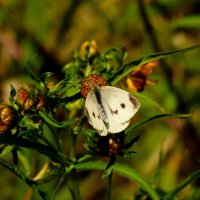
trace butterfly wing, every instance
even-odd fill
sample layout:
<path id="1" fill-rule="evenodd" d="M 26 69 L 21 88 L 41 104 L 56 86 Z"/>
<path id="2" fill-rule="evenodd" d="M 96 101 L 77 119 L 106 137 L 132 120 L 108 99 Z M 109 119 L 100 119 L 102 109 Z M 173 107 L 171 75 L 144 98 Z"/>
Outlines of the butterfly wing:
<path id="1" fill-rule="evenodd" d="M 108 131 L 102 118 L 100 114 L 99 106 L 96 99 L 95 95 L 93 91 L 90 91 L 88 95 L 87 96 L 85 103 L 85 111 L 90 124 L 98 131 L 100 135 L 104 136 L 107 135 Z"/>
<path id="2" fill-rule="evenodd" d="M 127 121 L 123 123 L 120 123 L 113 118 L 113 114 L 111 113 L 110 108 L 106 105 L 103 107 L 107 110 L 106 111 L 108 118 L 108 132 L 113 133 L 118 133 L 124 130 L 125 129 L 126 129 L 130 122 L 130 120 Z"/>
<path id="3" fill-rule="evenodd" d="M 109 86 L 105 86 L 100 88 L 100 93 L 102 97 L 103 107 L 105 108 L 108 118 L 109 123 L 108 121 L 109 126 L 108 131 L 112 133 L 120 132 L 121 131 L 125 129 L 129 124 L 130 120 L 140 108 L 140 104 L 136 98 L 126 91 L 123 90 L 115 87 Z"/>

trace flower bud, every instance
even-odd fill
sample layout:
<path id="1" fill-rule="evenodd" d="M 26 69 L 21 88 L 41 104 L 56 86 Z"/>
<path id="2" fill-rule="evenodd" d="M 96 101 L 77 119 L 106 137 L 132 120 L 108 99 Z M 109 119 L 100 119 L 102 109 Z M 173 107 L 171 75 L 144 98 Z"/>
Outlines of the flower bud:
<path id="1" fill-rule="evenodd" d="M 158 82 L 157 81 L 148 79 L 148 76 L 152 74 L 153 72 L 154 67 L 155 67 L 159 64 L 158 61 L 153 61 L 139 67 L 134 71 L 131 74 L 126 80 L 126 84 L 129 89 L 139 92 L 142 92 L 144 89 L 146 85 L 154 85 Z"/>
<path id="2" fill-rule="evenodd" d="M 38 92 L 37 88 L 33 85 L 29 84 L 23 84 L 23 86 L 19 89 L 18 94 L 18 100 L 21 105 L 22 109 L 21 114 L 24 115 L 27 113 L 29 113 L 32 107 L 34 107 L 40 110 L 45 106 L 46 100 L 42 94 L 38 93 Z M 29 94 L 33 93 L 32 94 L 32 95 Z"/>
<path id="3" fill-rule="evenodd" d="M 18 119 L 17 112 L 12 106 L 4 104 L 0 104 L 0 133 L 3 133 L 8 131 L 12 129 L 16 126 Z"/>
<path id="4" fill-rule="evenodd" d="M 122 134 L 117 133 L 119 134 L 110 134 L 104 137 L 99 137 L 99 138 L 97 142 L 97 146 L 96 150 L 99 155 L 103 156 L 114 157 L 122 154 L 122 151 L 124 147 L 124 136 L 123 132 Z"/>
<path id="5" fill-rule="evenodd" d="M 90 41 L 92 42 L 88 42 L 88 41 L 83 43 L 80 48 L 80 56 L 82 60 L 89 60 L 87 59 L 91 60 L 98 54 L 98 50 L 97 45 L 95 40 Z"/>

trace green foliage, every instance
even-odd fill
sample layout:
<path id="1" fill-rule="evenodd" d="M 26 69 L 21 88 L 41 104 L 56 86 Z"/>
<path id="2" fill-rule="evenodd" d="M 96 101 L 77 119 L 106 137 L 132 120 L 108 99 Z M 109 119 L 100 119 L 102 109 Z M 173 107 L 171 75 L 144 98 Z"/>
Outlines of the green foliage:
<path id="1" fill-rule="evenodd" d="M 0 42 L 2 53 L 0 64 L 1 91 L 0 104 L 10 104 L 16 115 L 11 117 L 17 118 L 15 126 L 6 127 L 0 134 L 0 165 L 2 172 L 0 184 L 3 199 L 3 189 L 12 187 L 11 195 L 20 192 L 19 199 L 25 198 L 32 199 L 56 200 L 69 199 L 77 200 L 82 199 L 142 199 L 165 200 L 186 198 L 195 200 L 199 199 L 198 184 L 200 173 L 197 169 L 199 162 L 199 115 L 198 111 L 199 101 L 199 53 L 200 45 L 197 44 L 199 31 L 199 16 L 197 12 L 199 3 L 195 1 L 168 1 L 160 0 L 151 2 L 138 0 L 133 2 L 95 1 L 62 1 L 54 2 L 38 0 L 26 3 L 15 1 L 2 2 L 0 10 L 0 21 L 3 27 L 0 31 Z M 89 125 L 84 109 L 83 81 L 92 74 L 99 75 L 105 79 L 108 84 L 127 90 L 138 98 L 142 105 L 140 111 L 134 118 L 128 128 L 120 133 L 100 136 L 96 130 Z M 15 78 L 27 83 L 20 86 L 11 82 L 9 97 L 4 97 L 4 83 L 9 77 Z M 25 186 L 18 184 L 11 186 L 5 181 L 7 177 L 15 183 L 20 179 Z M 33 193 L 29 195 L 26 185 L 32 189 Z M 93 41 L 83 43 L 86 37 Z M 152 66 L 153 61 L 157 61 L 156 66 Z M 4 125 L 0 117 L 0 127 Z M 10 65 L 15 66 L 9 72 Z M 80 49 L 73 49 L 81 44 Z M 104 186 L 107 179 L 107 188 Z M 149 79 L 150 74 L 154 80 Z M 140 85 L 142 90 L 137 89 Z"/>
<path id="2" fill-rule="evenodd" d="M 116 155 L 133 155 L 133 151 L 123 153 L 123 148 L 126 149 L 130 148 L 134 143 L 138 141 L 139 137 L 134 138 L 126 144 L 123 143 L 125 134 L 127 134 L 153 120 L 168 117 L 190 117 L 190 114 L 159 114 L 149 118 L 148 119 L 130 126 L 119 140 L 121 140 L 121 144 L 115 144 L 120 145 L 115 154 L 110 154 L 110 150 L 111 146 L 106 146 L 107 150 L 97 146 L 93 140 L 100 137 L 90 130 L 85 129 L 85 133 L 88 138 L 88 148 L 95 151 L 91 154 L 86 154 L 79 158 L 75 158 L 74 149 L 77 140 L 73 140 L 71 154 L 72 155 L 66 156 L 60 148 L 56 150 L 55 148 L 42 133 L 44 128 L 43 125 L 46 124 L 52 132 L 57 148 L 61 145 L 57 136 L 53 129 L 62 129 L 69 132 L 80 134 L 86 122 L 83 117 L 80 122 L 80 118 L 69 118 L 63 122 L 59 122 L 53 118 L 55 109 L 59 106 L 59 102 L 63 104 L 63 102 L 59 100 L 66 97 L 66 93 L 62 92 L 65 90 L 69 91 L 69 96 L 77 93 L 80 89 L 76 90 L 68 84 L 79 83 L 76 87 L 76 89 L 81 82 L 80 75 L 76 75 L 83 69 L 76 67 L 76 72 L 73 70 L 68 70 L 74 66 L 66 65 L 64 69 L 65 74 L 68 78 L 62 80 L 51 89 L 47 87 L 48 81 L 46 81 L 53 73 L 46 73 L 37 78 L 32 72 L 28 65 L 28 70 L 30 78 L 38 84 L 36 92 L 30 90 L 35 88 L 29 85 L 28 88 L 30 89 L 21 91 L 19 100 L 15 100 L 16 92 L 14 86 L 11 86 L 10 101 L 13 105 L 18 105 L 18 113 L 20 120 L 18 125 L 13 135 L 7 133 L 0 135 L 0 143 L 5 145 L 1 154 L 2 157 L 11 152 L 13 153 L 13 165 L 9 164 L 5 161 L 1 159 L 1 164 L 22 179 L 36 191 L 37 191 L 42 199 L 48 199 L 47 195 L 38 188 L 38 184 L 25 175 L 20 173 L 19 169 L 14 170 L 15 166 L 18 165 L 18 156 L 17 152 L 22 148 L 26 148 L 35 150 L 48 157 L 50 162 L 56 163 L 62 169 L 65 165 L 66 171 L 66 175 L 69 174 L 69 180 L 71 185 L 72 195 L 74 199 L 79 199 L 79 195 L 77 195 L 77 184 L 74 178 L 75 169 L 82 170 L 95 169 L 106 170 L 101 178 L 109 178 L 109 186 L 111 182 L 112 171 L 128 178 L 132 181 L 137 182 L 143 190 L 147 192 L 152 199 L 159 199 L 158 194 L 151 187 L 149 182 L 144 179 L 135 171 L 131 168 L 125 165 L 116 163 Z M 94 65 L 99 62 L 101 67 L 101 58 L 103 57 L 107 59 L 103 61 L 110 65 L 109 70 L 106 63 L 100 70 L 104 71 L 105 78 L 108 74 L 112 74 L 112 83 L 115 83 L 128 74 L 135 67 L 153 60 L 179 53 L 183 53 L 200 47 L 200 46 L 195 46 L 190 48 L 147 56 L 127 64 L 116 72 L 114 68 L 113 60 L 120 65 L 114 67 L 119 68 L 123 63 L 124 52 L 113 49 L 102 55 L 98 55 Z M 26 111 L 31 113 L 25 116 L 22 111 L 26 104 L 26 101 L 30 100 L 34 101 L 40 94 L 44 95 L 46 99 L 42 109 L 38 111 L 38 104 L 30 104 L 30 111 L 26 109 Z M 195 178 L 200 175 L 197 174 L 179 186 L 172 192 L 165 196 L 164 199 L 167 199 L 181 190 Z M 99 161 L 93 162 L 89 161 L 96 156 L 106 156 L 110 157 L 110 161 L 105 169 L 105 163 Z M 25 168 L 30 172 L 28 161 L 25 157 L 21 155 L 20 160 L 24 160 Z M 99 140 L 97 145 L 104 145 L 105 140 Z M 88 65 L 80 60 L 79 67 Z M 79 124 L 74 130 L 72 125 L 79 121 Z M 111 140 L 115 141 L 116 140 L 108 135 L 108 142 Z M 53 106 L 51 103 L 51 99 L 58 103 Z M 90 73 L 93 73 L 93 65 L 91 65 Z M 37 140 L 40 140 L 46 144 L 43 144 Z M 75 59 L 80 59 L 77 55 Z M 75 135 L 71 138 L 75 139 Z M 93 147 L 89 146 L 93 143 Z M 71 101 L 73 101 L 73 95 Z M 21 106 L 19 102 L 22 102 Z"/>

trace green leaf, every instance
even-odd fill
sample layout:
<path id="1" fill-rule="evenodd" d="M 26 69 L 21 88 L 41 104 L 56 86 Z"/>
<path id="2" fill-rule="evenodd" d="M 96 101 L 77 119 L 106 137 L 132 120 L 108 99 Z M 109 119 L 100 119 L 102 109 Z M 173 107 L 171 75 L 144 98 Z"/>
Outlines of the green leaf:
<path id="1" fill-rule="evenodd" d="M 129 158 L 133 156 L 138 152 L 134 151 L 123 151 L 124 155 L 122 156 L 125 158 Z"/>
<path id="2" fill-rule="evenodd" d="M 160 199 L 158 195 L 154 189 L 153 189 L 148 181 L 140 175 L 132 168 L 128 166 L 123 164 L 116 163 L 111 167 L 113 168 L 113 172 L 127 178 L 132 181 L 137 183 L 148 193 L 152 200 L 158 200 Z M 90 161 L 92 162 L 79 163 L 76 165 L 76 169 L 79 170 L 105 170 L 105 169 L 108 164 L 102 161 Z"/>
<path id="3" fill-rule="evenodd" d="M 18 167 L 18 163 L 19 159 L 18 158 L 17 150 L 15 147 L 12 151 L 12 157 L 13 163 L 16 168 Z"/>
<path id="4" fill-rule="evenodd" d="M 113 168 L 114 165 L 116 161 L 116 157 L 110 157 L 110 160 L 101 178 L 103 179 L 109 177 L 110 176 L 111 177 L 112 176 Z"/>
<path id="5" fill-rule="evenodd" d="M 65 87 L 67 83 L 68 79 L 64 79 L 62 80 L 56 84 L 56 85 L 49 89 L 48 96 L 50 96 L 54 94 L 59 94 L 63 93 Z"/>
<path id="6" fill-rule="evenodd" d="M 85 162 L 92 159 L 94 156 L 89 154 L 87 154 L 77 160 L 77 162 L 82 163 L 80 162 Z"/>
<path id="7" fill-rule="evenodd" d="M 45 83 L 46 83 L 49 78 L 53 75 L 55 74 L 51 72 L 46 72 L 44 73 L 40 76 L 40 80 Z"/>
<path id="8" fill-rule="evenodd" d="M 36 77 L 33 73 L 31 69 L 31 62 L 32 61 L 28 60 L 26 68 L 28 74 L 31 79 L 39 83 L 40 81 L 40 79 Z"/>
<path id="9" fill-rule="evenodd" d="M 199 20 L 200 22 L 200 15 L 192 15 L 188 16 L 182 17 L 177 20 L 174 20 L 172 24 L 172 28 L 185 28 L 192 29 L 190 28 L 196 29 L 200 29 Z"/>
<path id="10" fill-rule="evenodd" d="M 63 128 L 68 126 L 78 121 L 80 119 L 78 118 L 70 119 L 70 120 L 63 122 L 58 122 L 54 119 L 48 116 L 48 115 L 44 109 L 42 109 L 39 113 L 40 117 L 48 124 L 56 128 Z"/>
<path id="11" fill-rule="evenodd" d="M 131 147 L 138 141 L 140 136 L 138 135 L 135 137 L 130 141 L 126 144 L 124 146 L 125 149 L 129 149 Z"/>
<path id="12" fill-rule="evenodd" d="M 10 83 L 11 88 L 10 95 L 12 98 L 16 95 L 16 91 L 13 85 L 11 84 Z"/>
<path id="13" fill-rule="evenodd" d="M 98 136 L 98 133 L 96 131 L 86 128 L 84 128 L 83 131 L 86 136 L 90 138 L 94 138 Z"/>
<path id="14" fill-rule="evenodd" d="M 80 92 L 80 85 L 78 81 L 76 82 L 72 80 L 73 81 L 69 80 L 71 81 L 68 81 L 64 89 L 65 91 L 65 92 L 64 96 L 68 97 L 66 96 L 72 96 Z"/>
<path id="15" fill-rule="evenodd" d="M 14 145 L 6 145 L 8 146 L 4 146 L 1 148 L 0 157 L 2 157 L 9 153 L 14 149 Z"/>
<path id="16" fill-rule="evenodd" d="M 200 45 L 196 45 L 194 46 L 178 50 L 165 52 L 153 54 L 148 56 L 144 56 L 125 65 L 120 68 L 122 69 L 119 69 L 117 73 L 115 73 L 111 78 L 107 79 L 109 80 L 107 81 L 111 83 L 111 85 L 117 84 L 116 83 L 132 71 L 133 71 L 134 68 L 145 64 L 149 62 L 153 61 L 170 56 L 178 54 L 185 53 L 192 50 L 199 49 L 200 47 Z"/>
<path id="17" fill-rule="evenodd" d="M 10 86 L 11 87 L 9 100 L 12 106 L 13 104 L 14 106 L 14 98 L 16 94 L 16 91 L 13 85 L 11 83 Z"/>
<path id="18" fill-rule="evenodd" d="M 113 167 L 111 165 L 109 168 L 105 170 L 101 178 L 104 179 L 111 175 L 112 171 L 113 171 Z"/>
<path id="19" fill-rule="evenodd" d="M 193 115 L 191 114 L 160 114 L 156 115 L 145 120 L 141 122 L 139 122 L 133 125 L 126 129 L 125 134 L 127 134 L 132 131 L 149 122 L 157 119 L 169 117 L 181 118 L 185 118 L 190 117 Z"/>
<path id="20" fill-rule="evenodd" d="M 32 180 L 26 176 L 21 172 L 15 169 L 17 168 L 13 165 L 12 165 L 1 159 L 0 160 L 0 165 L 2 165 L 3 166 L 14 174 L 24 182 L 28 185 L 33 188 L 34 192 L 38 193 L 40 195 L 41 199 L 45 200 L 49 200 L 51 199 L 49 195 L 42 190 L 44 189 L 40 189 L 42 188 L 38 185 L 38 183 Z"/>
<path id="21" fill-rule="evenodd" d="M 80 133 L 83 128 L 84 124 L 87 122 L 87 118 L 88 117 L 84 116 L 82 118 L 81 116 L 79 123 L 78 124 L 74 129 L 74 134 L 76 134 Z"/>
<path id="22" fill-rule="evenodd" d="M 78 68 L 75 63 L 76 62 L 70 62 L 68 63 L 63 67 L 62 72 L 64 72 L 66 77 L 70 77 L 75 74 L 77 74 L 78 70 Z"/>
<path id="23" fill-rule="evenodd" d="M 24 168 L 24 170 L 23 170 L 27 176 L 30 176 L 31 175 L 32 167 L 29 160 L 26 155 L 25 155 L 23 151 L 19 150 L 18 149 L 17 155 L 18 153 L 18 157 L 22 164 Z"/>
<path id="24" fill-rule="evenodd" d="M 182 190 L 188 185 L 190 184 L 197 179 L 200 178 L 200 169 L 198 170 L 193 173 L 187 178 L 179 184 L 176 188 L 169 192 L 163 197 L 160 199 L 165 200 L 169 200 L 173 199 L 174 196 Z"/>
<path id="25" fill-rule="evenodd" d="M 53 148 L 35 141 L 34 141 L 16 136 L 17 135 L 10 135 L 6 133 L 0 135 L 0 144 L 5 144 L 9 145 L 13 144 L 17 146 L 26 148 L 35 150 L 42 154 L 46 155 L 48 157 L 53 161 L 62 164 L 63 166 L 67 166 L 72 163 L 73 163 L 71 159 L 69 159 L 66 155 L 61 152 L 56 150 Z"/>

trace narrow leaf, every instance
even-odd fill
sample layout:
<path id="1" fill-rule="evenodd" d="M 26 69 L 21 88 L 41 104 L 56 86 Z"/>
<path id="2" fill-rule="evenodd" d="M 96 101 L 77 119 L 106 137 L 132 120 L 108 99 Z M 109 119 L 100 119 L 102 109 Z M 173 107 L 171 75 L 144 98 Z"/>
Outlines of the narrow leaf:
<path id="1" fill-rule="evenodd" d="M 14 145 L 6 145 L 8 146 L 4 146 L 0 149 L 1 153 L 0 151 L 0 157 L 2 157 L 9 153 L 14 149 Z M 0 140 L 0 142 L 1 142 L 1 141 Z"/>
<path id="2" fill-rule="evenodd" d="M 200 18 L 199 14 L 195 15 L 191 15 L 182 17 L 177 20 L 173 20 L 175 21 L 171 24 L 173 29 L 177 28 L 181 28 L 194 29 L 199 30 L 200 28 L 199 24 Z"/>
<path id="3" fill-rule="evenodd" d="M 120 69 L 119 69 L 117 73 L 116 73 L 107 81 L 111 83 L 111 85 L 117 84 L 116 83 L 129 73 L 136 67 L 143 65 L 149 62 L 157 60 L 169 56 L 178 54 L 185 53 L 192 50 L 199 49 L 200 47 L 200 45 L 196 45 L 194 46 L 178 50 L 165 52 L 158 53 L 146 56 L 144 56 L 125 65 Z"/>
<path id="4" fill-rule="evenodd" d="M 103 179 L 109 176 L 113 176 L 110 174 L 112 174 L 114 163 L 115 165 L 116 157 L 111 157 L 109 162 L 104 172 L 104 173 L 101 178 Z"/>
<path id="5" fill-rule="evenodd" d="M 111 174 L 113 170 L 112 166 L 109 167 L 109 168 L 105 170 L 101 178 L 102 179 L 104 179 L 111 175 Z"/>
<path id="6" fill-rule="evenodd" d="M 12 98 L 16 95 L 16 91 L 13 85 L 11 84 L 10 83 L 11 88 L 10 95 Z"/>
<path id="7" fill-rule="evenodd" d="M 62 164 L 63 166 L 67 166 L 72 163 L 71 159 L 70 159 L 64 154 L 63 153 L 56 150 L 55 149 L 48 146 L 40 143 L 38 142 L 23 138 L 18 137 L 15 135 L 10 135 L 5 133 L 0 135 L 0 144 L 4 144 L 13 145 L 13 144 L 17 146 L 24 147 L 26 148 L 35 150 L 45 155 L 51 159 L 53 161 Z"/>
<path id="8" fill-rule="evenodd" d="M 40 76 L 40 80 L 45 83 L 47 80 L 49 78 L 53 75 L 55 74 L 51 72 L 46 72 L 44 73 Z"/>
<path id="9" fill-rule="evenodd" d="M 9 100 L 11 104 L 14 104 L 14 98 L 16 94 L 16 91 L 13 85 L 11 83 L 10 86 L 11 87 Z"/>
<path id="10" fill-rule="evenodd" d="M 94 156 L 89 154 L 87 154 L 77 160 L 77 162 L 85 162 L 92 159 Z"/>
<path id="11" fill-rule="evenodd" d="M 48 124 L 56 128 L 63 128 L 72 124 L 78 121 L 80 119 L 78 118 L 70 119 L 70 120 L 63 122 L 58 122 L 54 119 L 48 116 L 48 115 L 44 109 L 40 111 L 39 114 L 42 119 Z"/>
<path id="12" fill-rule="evenodd" d="M 160 115 L 156 115 L 145 120 L 141 122 L 139 122 L 131 126 L 127 129 L 126 128 L 125 134 L 127 134 L 132 131 L 149 122 L 157 119 L 169 117 L 181 118 L 185 118 L 190 117 L 193 115 L 191 114 L 158 114 Z"/>
<path id="13" fill-rule="evenodd" d="M 31 62 L 32 61 L 28 60 L 26 68 L 28 74 L 31 79 L 39 83 L 40 81 L 40 79 L 36 77 L 33 73 L 31 69 Z"/>

